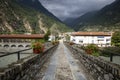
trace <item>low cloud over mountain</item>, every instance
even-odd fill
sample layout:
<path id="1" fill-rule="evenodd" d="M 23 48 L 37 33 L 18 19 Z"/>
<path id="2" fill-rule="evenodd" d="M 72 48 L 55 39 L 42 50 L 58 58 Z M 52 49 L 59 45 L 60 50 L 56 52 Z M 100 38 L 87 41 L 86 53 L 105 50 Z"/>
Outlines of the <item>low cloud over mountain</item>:
<path id="1" fill-rule="evenodd" d="M 39 0 L 43 5 L 45 7 L 56 16 L 62 20 L 66 19 L 67 18 L 71 18 L 75 17 L 74 18 L 82 15 L 87 12 L 100 9 L 100 8 L 104 7 L 104 6 L 109 4 L 113 2 L 114 1 L 116 0 Z"/>

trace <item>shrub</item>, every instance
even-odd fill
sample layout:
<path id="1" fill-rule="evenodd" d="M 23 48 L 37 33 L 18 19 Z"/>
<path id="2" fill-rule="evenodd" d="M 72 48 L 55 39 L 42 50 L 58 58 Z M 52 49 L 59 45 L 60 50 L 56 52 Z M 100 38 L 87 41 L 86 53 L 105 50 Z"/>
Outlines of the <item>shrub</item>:
<path id="1" fill-rule="evenodd" d="M 87 54 L 95 55 L 93 56 L 99 56 L 99 50 L 97 45 L 93 44 L 90 44 L 85 47 L 84 46 L 84 50 L 88 53 Z"/>
<path id="2" fill-rule="evenodd" d="M 54 45 L 59 44 L 59 41 L 52 41 L 53 46 Z"/>
<path id="3" fill-rule="evenodd" d="M 117 31 L 113 33 L 111 40 L 111 44 L 117 47 L 120 47 L 120 31 Z"/>
<path id="4" fill-rule="evenodd" d="M 38 48 L 42 48 L 43 46 L 43 44 L 39 42 L 34 42 L 36 43 L 33 43 L 32 47 L 38 49 Z"/>
<path id="5" fill-rule="evenodd" d="M 33 51 L 35 53 L 40 53 L 44 51 L 44 45 L 42 43 L 38 42 L 34 42 L 32 45 Z"/>
<path id="6" fill-rule="evenodd" d="M 74 43 L 73 42 L 69 42 L 70 45 L 74 45 Z"/>

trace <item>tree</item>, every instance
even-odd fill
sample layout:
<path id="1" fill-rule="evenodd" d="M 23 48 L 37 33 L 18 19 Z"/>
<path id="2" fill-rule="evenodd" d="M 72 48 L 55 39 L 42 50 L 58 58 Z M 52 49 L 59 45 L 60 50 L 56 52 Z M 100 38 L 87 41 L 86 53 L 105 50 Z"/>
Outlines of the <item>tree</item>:
<path id="1" fill-rule="evenodd" d="M 70 36 L 68 35 L 65 36 L 66 40 L 66 41 L 70 41 Z"/>
<path id="2" fill-rule="evenodd" d="M 92 54 L 92 55 L 97 57 L 101 54 L 100 53 L 98 46 L 94 44 L 90 44 L 84 47 L 82 47 L 86 52 L 88 54 Z"/>
<path id="3" fill-rule="evenodd" d="M 48 30 L 44 37 L 45 41 L 48 41 L 49 37 L 49 36 L 51 33 L 49 29 Z"/>
<path id="4" fill-rule="evenodd" d="M 120 31 L 117 31 L 113 33 L 111 41 L 111 44 L 115 46 L 120 47 Z"/>

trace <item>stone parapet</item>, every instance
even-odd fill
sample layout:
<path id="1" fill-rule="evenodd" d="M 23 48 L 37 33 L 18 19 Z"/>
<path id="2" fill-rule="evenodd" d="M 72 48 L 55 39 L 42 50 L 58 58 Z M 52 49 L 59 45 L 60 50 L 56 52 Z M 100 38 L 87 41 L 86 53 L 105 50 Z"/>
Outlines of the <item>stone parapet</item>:
<path id="1" fill-rule="evenodd" d="M 120 80 L 120 65 L 115 64 L 108 61 L 106 61 L 100 58 L 101 57 L 97 57 L 90 55 L 86 54 L 85 51 L 77 47 L 68 45 L 67 43 L 66 46 L 70 49 L 73 54 L 78 55 L 79 60 L 85 68 L 90 75 L 93 76 L 94 80 Z"/>
<path id="2" fill-rule="evenodd" d="M 26 58 L 22 59 L 17 62 L 11 64 L 7 67 L 2 69 L 0 69 L 0 80 L 36 80 L 34 78 L 36 77 L 34 76 L 38 73 L 38 69 L 39 71 L 40 69 L 45 62 L 47 61 L 48 57 L 50 57 L 54 51 L 57 47 L 57 45 L 54 46 L 48 49 L 44 52 L 40 54 L 33 55 Z"/>

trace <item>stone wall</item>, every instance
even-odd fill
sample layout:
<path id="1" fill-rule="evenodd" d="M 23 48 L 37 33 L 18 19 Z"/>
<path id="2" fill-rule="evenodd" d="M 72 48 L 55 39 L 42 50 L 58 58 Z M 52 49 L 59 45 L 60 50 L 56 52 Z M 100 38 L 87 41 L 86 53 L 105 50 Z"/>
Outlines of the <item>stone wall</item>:
<path id="1" fill-rule="evenodd" d="M 43 53 L 34 55 L 35 56 L 32 56 L 22 59 L 19 61 L 15 63 L 13 63 L 10 65 L 9 66 L 9 67 L 2 69 L 0 69 L 0 80 L 36 80 L 35 77 L 35 76 L 38 72 L 39 69 L 40 71 L 41 66 L 47 61 L 48 57 L 50 57 L 55 49 L 57 48 L 57 44 L 56 46 L 54 46 L 50 48 Z"/>
<path id="2" fill-rule="evenodd" d="M 86 54 L 83 50 L 74 46 L 69 46 L 71 45 L 66 44 L 69 49 L 70 49 L 73 54 L 78 55 L 78 57 L 80 61 L 83 65 L 87 71 L 88 73 L 89 71 L 89 74 L 93 76 L 94 80 L 120 80 L 120 65 L 115 64 L 104 60 L 99 57 L 95 57 L 91 55 Z"/>

